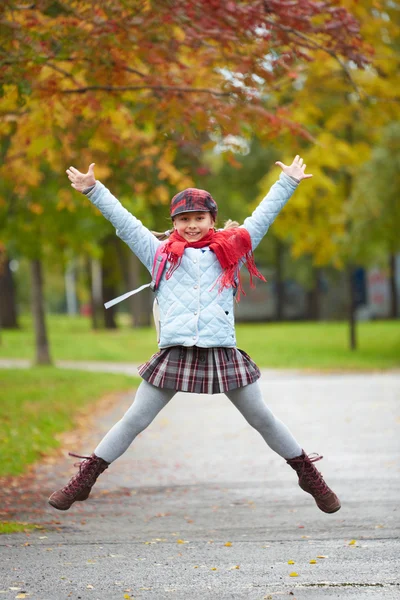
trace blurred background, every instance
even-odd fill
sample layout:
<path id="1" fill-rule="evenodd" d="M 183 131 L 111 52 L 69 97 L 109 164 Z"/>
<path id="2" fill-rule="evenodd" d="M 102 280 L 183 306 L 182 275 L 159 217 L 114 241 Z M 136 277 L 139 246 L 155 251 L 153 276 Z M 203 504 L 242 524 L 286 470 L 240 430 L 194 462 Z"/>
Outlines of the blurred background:
<path id="1" fill-rule="evenodd" d="M 256 251 L 257 265 L 269 280 L 248 291 L 237 308 L 238 342 L 262 367 L 323 369 L 392 369 L 400 366 L 399 294 L 400 290 L 400 159 L 399 4 L 388 0 L 293 1 L 257 1 L 166 0 L 44 1 L 1 3 L 0 192 L 0 357 L 3 366 L 0 391 L 9 415 L 16 403 L 48 394 L 51 411 L 57 397 L 76 396 L 78 405 L 108 389 L 127 388 L 133 381 L 116 375 L 90 375 L 61 370 L 61 361 L 145 362 L 157 348 L 151 312 L 153 299 L 147 290 L 105 312 L 103 302 L 149 281 L 149 274 L 87 198 L 71 189 L 65 171 L 71 164 L 85 173 L 91 161 L 96 163 L 95 176 L 150 229 L 160 231 L 169 229 L 169 198 L 189 185 L 209 190 L 219 205 L 219 227 L 228 219 L 244 222 L 280 175 L 275 160 L 290 164 L 297 153 L 302 156 L 313 179 L 302 183 Z M 32 365 L 22 373 L 14 367 Z"/>

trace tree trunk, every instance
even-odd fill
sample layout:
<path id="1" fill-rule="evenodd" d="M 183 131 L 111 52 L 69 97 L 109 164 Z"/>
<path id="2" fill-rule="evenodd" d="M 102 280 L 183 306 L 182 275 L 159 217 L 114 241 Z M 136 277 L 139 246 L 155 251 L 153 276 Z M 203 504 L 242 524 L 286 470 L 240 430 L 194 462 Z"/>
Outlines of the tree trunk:
<path id="1" fill-rule="evenodd" d="M 149 294 L 155 295 L 147 288 L 136 295 L 129 299 L 132 318 L 132 327 L 140 327 L 149 326 L 151 322 L 151 314 Z M 141 264 L 138 258 L 134 255 L 131 252 L 128 260 L 129 274 L 129 289 L 134 289 L 141 285 Z M 148 281 L 150 282 L 151 277 L 148 273 Z"/>
<path id="2" fill-rule="evenodd" d="M 307 293 L 307 317 L 309 320 L 318 321 L 320 317 L 320 269 L 312 267 L 312 287 Z"/>
<path id="3" fill-rule="evenodd" d="M 32 311 L 35 331 L 36 349 L 36 354 L 35 363 L 38 364 L 47 365 L 51 364 L 45 319 L 43 291 L 42 264 L 40 260 L 36 259 L 31 261 L 31 279 L 32 301 Z"/>
<path id="4" fill-rule="evenodd" d="M 142 285 L 141 272 L 142 266 L 139 260 L 125 244 L 119 243 L 117 247 L 120 265 L 126 291 L 134 290 Z M 130 310 L 132 328 L 150 325 L 151 319 L 151 311 L 149 294 L 153 293 L 147 288 L 138 293 L 125 301 Z M 146 269 L 149 283 L 151 277 Z"/>
<path id="5" fill-rule="evenodd" d="M 103 312 L 102 307 L 102 287 L 101 266 L 100 261 L 87 257 L 86 262 L 86 283 L 88 287 L 90 296 L 90 313 L 92 324 L 92 329 L 96 330 L 101 328 Z"/>
<path id="6" fill-rule="evenodd" d="M 67 313 L 70 316 L 74 316 L 78 314 L 79 310 L 78 304 L 78 300 L 76 288 L 76 263 L 75 259 L 71 259 L 68 263 L 66 267 L 64 276 L 65 286 L 66 301 Z"/>
<path id="7" fill-rule="evenodd" d="M 275 272 L 276 294 L 275 298 L 276 304 L 275 315 L 276 321 L 282 321 L 284 314 L 285 293 L 284 292 L 283 269 L 284 247 L 283 243 L 278 239 L 276 239 L 276 244 L 275 251 L 276 249 L 275 260 Z"/>
<path id="8" fill-rule="evenodd" d="M 351 350 L 357 350 L 356 324 L 355 312 L 356 310 L 356 298 L 354 278 L 354 269 L 351 265 L 348 268 L 349 296 L 349 344 Z"/>
<path id="9" fill-rule="evenodd" d="M 10 263 L 5 253 L 0 253 L 0 323 L 3 329 L 17 329 L 18 327 L 16 303 L 15 291 L 15 287 L 12 272 L 10 268 Z"/>
<path id="10" fill-rule="evenodd" d="M 390 314 L 391 318 L 396 319 L 398 315 L 398 298 L 396 280 L 396 256 L 392 253 L 389 258 L 390 288 L 391 299 L 390 306 Z"/>
<path id="11" fill-rule="evenodd" d="M 105 301 L 109 301 L 118 295 L 117 288 L 117 283 L 119 274 L 117 269 L 118 263 L 117 246 L 118 240 L 113 236 L 109 236 L 103 240 L 102 246 L 103 248 L 102 265 L 102 296 Z M 113 306 L 108 309 L 104 308 L 103 312 L 105 325 L 106 329 L 117 329 L 117 323 L 115 318 L 116 314 L 116 307 Z"/>

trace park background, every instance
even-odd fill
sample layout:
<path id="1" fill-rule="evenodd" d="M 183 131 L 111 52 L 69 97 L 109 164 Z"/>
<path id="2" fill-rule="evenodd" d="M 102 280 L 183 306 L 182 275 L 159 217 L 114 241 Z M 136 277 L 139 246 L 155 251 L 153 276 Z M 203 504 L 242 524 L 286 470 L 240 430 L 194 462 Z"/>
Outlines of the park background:
<path id="1" fill-rule="evenodd" d="M 148 273 L 89 201 L 70 187 L 65 171 L 71 164 L 84 172 L 92 161 L 96 163 L 96 176 L 151 230 L 163 231 L 169 228 L 169 200 L 177 191 L 190 186 L 208 189 L 219 204 L 219 226 L 230 218 L 243 223 L 279 176 L 276 159 L 288 164 L 300 153 L 314 178 L 301 184 L 256 251 L 256 262 L 269 281 L 257 284 L 237 306 L 238 342 L 262 367 L 338 371 L 398 369 L 400 365 L 399 295 L 400 291 L 400 219 L 399 4 L 387 1 L 292 2 L 140 1 L 74 2 L 70 1 L 4 2 L 1 10 L 0 185 L 0 358 L 5 368 L 0 371 L 2 476 L 16 475 L 59 444 L 58 433 L 74 426 L 80 410 L 109 392 L 131 389 L 138 381 L 127 376 L 62 368 L 62 361 L 101 361 L 140 364 L 158 349 L 151 313 L 152 297 L 148 290 L 105 312 L 103 302 L 149 281 Z"/>

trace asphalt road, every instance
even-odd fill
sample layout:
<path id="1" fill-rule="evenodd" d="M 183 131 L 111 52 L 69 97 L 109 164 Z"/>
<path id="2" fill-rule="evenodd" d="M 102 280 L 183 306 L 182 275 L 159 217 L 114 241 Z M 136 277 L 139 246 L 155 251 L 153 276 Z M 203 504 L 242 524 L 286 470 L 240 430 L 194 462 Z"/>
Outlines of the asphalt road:
<path id="1" fill-rule="evenodd" d="M 223 395 L 209 396 L 178 394 L 133 445 L 99 480 L 88 502 L 76 503 L 68 512 L 58 512 L 46 504 L 47 496 L 74 473 L 71 458 L 57 457 L 42 464 L 20 484 L 15 482 L 0 491 L 0 516 L 43 524 L 47 529 L 0 537 L 0 599 L 23 598 L 34 600 L 117 600 L 126 598 L 160 600 L 169 598 L 183 600 L 274 599 L 321 600 L 329 599 L 386 600 L 400 599 L 399 555 L 400 439 L 400 374 L 316 375 L 265 371 L 261 380 L 268 405 L 289 426 L 306 451 L 322 454 L 325 458 L 317 464 L 326 480 L 342 500 L 342 510 L 330 516 L 319 511 L 312 498 L 297 486 L 295 473 L 281 458 L 274 454 Z M 132 402 L 132 395 L 121 398 L 110 411 L 101 413 L 65 450 L 89 454 L 102 436 Z"/>

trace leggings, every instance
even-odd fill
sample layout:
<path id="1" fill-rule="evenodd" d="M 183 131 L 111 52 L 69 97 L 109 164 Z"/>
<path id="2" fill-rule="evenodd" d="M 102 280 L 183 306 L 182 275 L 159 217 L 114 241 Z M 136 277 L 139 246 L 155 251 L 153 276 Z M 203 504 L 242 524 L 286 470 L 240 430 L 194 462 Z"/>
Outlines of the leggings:
<path id="1" fill-rule="evenodd" d="M 110 463 L 114 461 L 125 452 L 139 433 L 146 429 L 157 415 L 168 403 L 175 394 L 176 390 L 169 390 L 156 387 L 143 380 L 136 393 L 135 400 L 119 422 L 115 424 L 102 440 L 95 450 L 97 456 Z M 274 415 L 264 402 L 259 384 L 257 381 L 249 385 L 226 392 L 227 396 L 252 427 L 258 431 L 270 448 L 282 457 L 286 459 L 297 457 L 302 453 L 302 449 L 286 426 L 278 419 Z"/>

